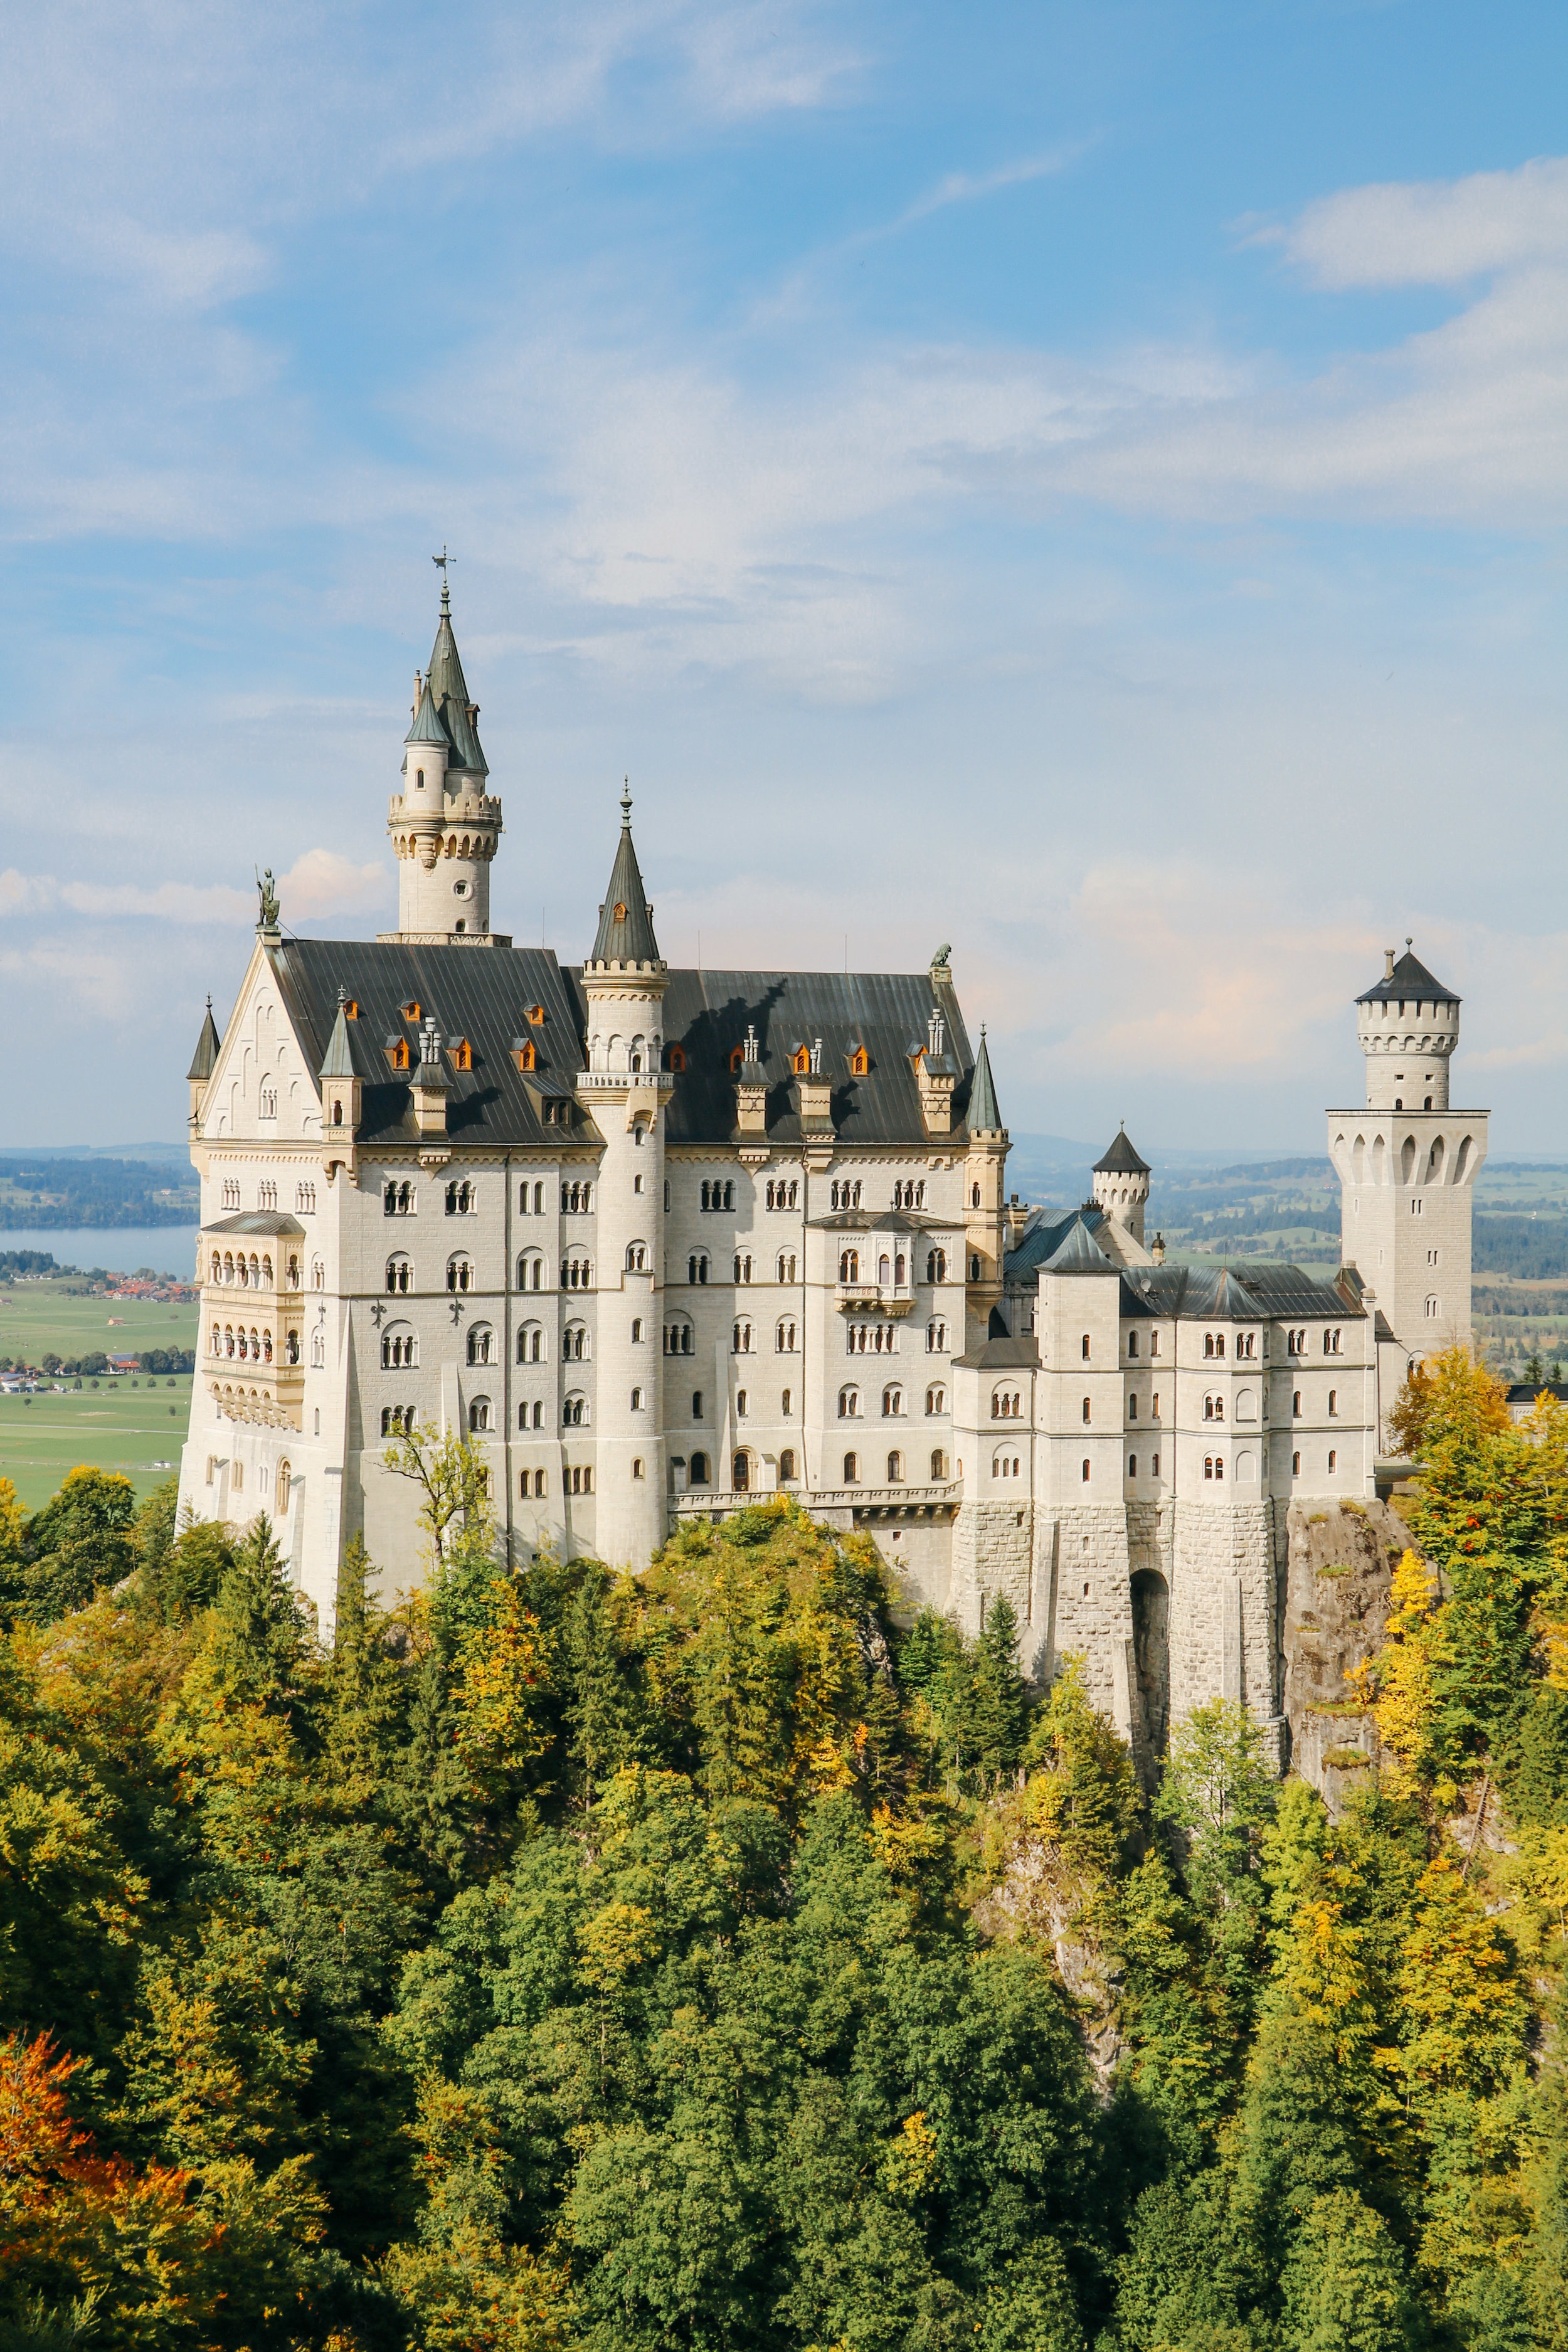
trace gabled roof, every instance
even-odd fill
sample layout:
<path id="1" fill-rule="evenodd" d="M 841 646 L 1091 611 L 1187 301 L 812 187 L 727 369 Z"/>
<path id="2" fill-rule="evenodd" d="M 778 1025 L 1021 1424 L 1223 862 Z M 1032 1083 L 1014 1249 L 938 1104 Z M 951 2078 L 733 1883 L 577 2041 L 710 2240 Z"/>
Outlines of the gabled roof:
<path id="1" fill-rule="evenodd" d="M 976 1349 L 952 1360 L 954 1366 L 985 1371 L 1037 1369 L 1041 1361 L 1037 1339 L 1026 1338 L 989 1338 Z"/>
<path id="2" fill-rule="evenodd" d="M 340 984 L 335 1022 L 320 1073 L 323 1080 L 350 1080 L 356 1077 L 347 1017 L 348 991 Z"/>
<path id="3" fill-rule="evenodd" d="M 1124 1123 L 1115 1139 L 1094 1165 L 1094 1172 L 1129 1173 L 1150 1173 L 1150 1164 L 1139 1154 L 1127 1137 Z"/>
<path id="4" fill-rule="evenodd" d="M 203 1225 L 200 1229 L 205 1235 L 303 1237 L 305 1228 L 300 1222 L 288 1214 L 271 1212 L 242 1212 Z"/>
<path id="5" fill-rule="evenodd" d="M 1300 1315 L 1304 1319 L 1365 1319 L 1366 1311 L 1352 1286 L 1321 1279 L 1290 1263 L 1248 1261 L 1231 1265 L 1153 1265 L 1125 1269 L 1121 1276 L 1124 1312 L 1146 1312 L 1164 1318 L 1217 1321 L 1257 1321 Z"/>
<path id="6" fill-rule="evenodd" d="M 630 822 L 631 800 L 628 788 L 622 795 L 622 828 L 605 902 L 600 906 L 598 928 L 590 963 L 654 964 L 661 961 L 633 841 Z"/>
<path id="7" fill-rule="evenodd" d="M 1091 1235 L 1105 1224 L 1105 1213 L 1098 1207 L 1088 1206 L 1054 1221 L 1043 1219 L 1028 1228 L 1016 1248 L 1005 1255 L 1005 1278 L 1010 1282 L 1034 1274 L 1056 1254 L 1074 1223 L 1080 1221 Z"/>
<path id="8" fill-rule="evenodd" d="M 206 1012 L 195 1051 L 187 1076 L 190 1081 L 202 1082 L 211 1078 L 222 1043 L 212 1016 L 211 997 L 206 999 Z"/>
<path id="9" fill-rule="evenodd" d="M 985 1037 L 985 1030 L 983 1024 L 971 1088 L 966 1124 L 971 1133 L 1002 1131 L 1003 1124 L 997 1101 Z"/>
<path id="10" fill-rule="evenodd" d="M 416 1001 L 443 1034 L 468 1039 L 473 1068 L 449 1074 L 448 1137 L 456 1147 L 562 1146 L 563 1129 L 542 1118 L 542 1100 L 571 1097 L 586 1060 L 587 1004 L 579 971 L 560 966 L 551 950 L 284 939 L 266 952 L 309 1070 L 319 1073 L 336 1023 L 339 985 L 346 985 L 361 1011 L 346 1030 L 353 1073 L 363 1082 L 358 1145 L 418 1145 L 410 1092 L 416 1071 L 390 1070 L 381 1039 L 407 1034 L 402 1007 Z M 846 1150 L 890 1146 L 924 1160 L 932 1150 L 905 1039 L 924 1034 L 935 996 L 928 975 L 670 971 L 663 1007 L 663 1034 L 685 1057 L 666 1117 L 671 1145 L 736 1142 L 736 1082 L 729 1056 L 753 1025 L 765 1087 L 767 1139 L 784 1146 L 801 1139 L 797 1088 L 786 1049 L 790 1038 L 822 1036 L 834 1124 Z M 955 1060 L 966 1073 L 973 1061 L 956 1000 L 944 989 L 942 1003 Z M 868 1075 L 849 1075 L 841 1051 L 853 1039 L 868 1046 Z M 536 1047 L 537 1071 L 519 1072 L 511 1045 L 521 1034 Z M 527 1007 L 543 1006 L 543 1023 L 527 1023 Z M 588 1124 L 574 1130 L 587 1143 L 596 1139 Z"/>
<path id="11" fill-rule="evenodd" d="M 451 625 L 448 590 L 443 586 L 440 616 L 426 676 L 426 685 L 450 749 L 450 766 L 485 776 L 489 772 L 477 732 L 477 709 L 468 694 Z"/>
<path id="12" fill-rule="evenodd" d="M 1378 982 L 1357 997 L 1357 1003 L 1386 1003 L 1392 1001 L 1447 1003 L 1457 1004 L 1462 1002 L 1456 992 L 1443 985 L 1410 950 L 1407 941 L 1407 950 Z"/>

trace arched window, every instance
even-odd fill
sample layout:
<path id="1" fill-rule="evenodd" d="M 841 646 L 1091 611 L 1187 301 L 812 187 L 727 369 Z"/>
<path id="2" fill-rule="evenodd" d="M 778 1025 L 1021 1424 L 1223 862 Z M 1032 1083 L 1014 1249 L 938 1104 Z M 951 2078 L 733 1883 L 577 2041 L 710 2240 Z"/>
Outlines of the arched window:
<path id="1" fill-rule="evenodd" d="M 1328 1456 L 1328 1469 L 1331 1474 L 1336 1471 L 1337 1465 L 1337 1454 L 1335 1450 L 1330 1449 Z"/>
<path id="2" fill-rule="evenodd" d="M 664 1331 L 664 1352 L 668 1355 L 692 1355 L 694 1344 L 692 1326 L 683 1318 L 678 1318 L 666 1325 Z"/>
<path id="3" fill-rule="evenodd" d="M 1085 1424 L 1089 1424 L 1091 1418 L 1091 1399 L 1086 1395 L 1082 1400 L 1082 1420 Z"/>
<path id="4" fill-rule="evenodd" d="M 1136 1360 L 1139 1355 L 1139 1334 L 1134 1330 L 1128 1334 L 1127 1351 L 1130 1359 Z"/>
<path id="5" fill-rule="evenodd" d="M 750 1456 L 742 1451 L 733 1454 L 731 1468 L 731 1484 L 733 1491 L 743 1492 L 748 1490 L 750 1483 Z"/>
<path id="6" fill-rule="evenodd" d="M 795 1451 L 786 1447 L 781 1453 L 779 1458 L 779 1477 L 781 1484 L 795 1483 L 797 1477 Z"/>
<path id="7" fill-rule="evenodd" d="M 464 1180 L 449 1182 L 446 1189 L 446 1214 L 473 1214 L 477 1208 L 477 1190 L 470 1181 Z"/>
<path id="8" fill-rule="evenodd" d="M 384 1330 L 382 1341 L 382 1364 L 384 1369 L 408 1369 L 417 1363 L 417 1338 L 411 1327 L 402 1324 L 392 1324 Z"/>
<path id="9" fill-rule="evenodd" d="M 792 1353 L 795 1350 L 796 1338 L 796 1327 L 794 1320 L 783 1318 L 775 1327 L 775 1352 Z"/>
<path id="10" fill-rule="evenodd" d="M 982 1202 L 982 1196 L 980 1184 L 976 1182 L 972 1185 L 971 1201 L 971 1206 L 975 1209 L 981 1208 Z"/>
<path id="11" fill-rule="evenodd" d="M 571 1290 L 586 1290 L 592 1287 L 590 1261 L 584 1257 L 573 1256 L 563 1261 L 562 1266 L 561 1287 Z"/>
<path id="12" fill-rule="evenodd" d="M 736 1254 L 733 1263 L 733 1280 L 736 1285 L 750 1284 L 752 1280 L 752 1259 L 750 1255 Z"/>
<path id="13" fill-rule="evenodd" d="M 844 1250 L 840 1255 L 839 1280 L 843 1283 L 855 1284 L 859 1282 L 858 1255 L 855 1250 Z"/>
<path id="14" fill-rule="evenodd" d="M 572 1427 L 586 1426 L 589 1418 L 587 1399 L 582 1392 L 572 1392 L 564 1401 L 563 1414 L 563 1424 Z"/>
<path id="15" fill-rule="evenodd" d="M 285 1458 L 279 1463 L 276 1473 L 277 1515 L 280 1519 L 286 1515 L 289 1507 L 291 1488 L 291 1470 L 289 1462 Z"/>
<path id="16" fill-rule="evenodd" d="M 1213 1456 L 1205 1457 L 1204 1471 L 1205 1479 L 1212 1481 L 1214 1475 L 1214 1463 Z"/>
<path id="17" fill-rule="evenodd" d="M 489 1432 L 491 1426 L 491 1408 L 489 1399 L 479 1396 L 470 1402 L 468 1409 L 468 1427 L 470 1433 L 481 1433 Z"/>
<path id="18" fill-rule="evenodd" d="M 1301 1454 L 1298 1451 L 1292 1454 L 1292 1475 L 1298 1476 L 1301 1474 Z"/>
<path id="19" fill-rule="evenodd" d="M 310 1362 L 313 1369 L 322 1369 L 325 1364 L 325 1340 L 324 1334 L 319 1328 L 311 1334 Z"/>
<path id="20" fill-rule="evenodd" d="M 780 1285 L 794 1285 L 796 1279 L 796 1257 L 791 1254 L 781 1254 L 777 1260 L 776 1279 Z"/>
<path id="21" fill-rule="evenodd" d="M 859 1409 L 859 1399 L 858 1388 L 845 1386 L 838 1393 L 838 1418 L 858 1418 Z"/>
<path id="22" fill-rule="evenodd" d="M 1130 1455 L 1128 1459 L 1128 1478 L 1135 1480 L 1138 1475 L 1137 1456 Z"/>
<path id="23" fill-rule="evenodd" d="M 526 1253 L 519 1257 L 517 1267 L 517 1288 L 521 1291 L 540 1291 L 543 1286 L 544 1261 L 537 1253 Z"/>
<path id="24" fill-rule="evenodd" d="M 929 1353 L 946 1352 L 947 1339 L 945 1320 L 934 1318 L 927 1326 L 927 1349 Z"/>
<path id="25" fill-rule="evenodd" d="M 580 1321 L 568 1322 L 563 1336 L 563 1357 L 564 1360 L 578 1361 L 587 1360 L 590 1352 L 588 1328 Z"/>
<path id="26" fill-rule="evenodd" d="M 928 1283 L 934 1285 L 945 1283 L 947 1276 L 945 1250 L 934 1249 L 928 1253 L 926 1277 Z"/>
<path id="27" fill-rule="evenodd" d="M 1436 1319 L 1439 1311 L 1439 1301 L 1436 1295 L 1428 1295 L 1425 1302 L 1425 1315 L 1427 1319 Z"/>
<path id="28" fill-rule="evenodd" d="M 944 1452 L 940 1449 L 932 1450 L 931 1457 L 931 1477 L 933 1482 L 940 1482 L 945 1480 L 947 1474 L 947 1461 Z"/>
<path id="29" fill-rule="evenodd" d="M 690 1286 L 705 1285 L 709 1278 L 709 1257 L 704 1252 L 689 1256 L 688 1279 Z"/>
<path id="30" fill-rule="evenodd" d="M 635 1241 L 627 1244 L 626 1254 L 626 1271 L 646 1271 L 647 1256 L 646 1243 Z"/>
<path id="31" fill-rule="evenodd" d="M 686 1066 L 686 1057 L 683 1048 L 679 1045 L 671 1044 L 667 1050 L 666 1066 L 670 1072 L 677 1074 L 684 1073 Z"/>
<path id="32" fill-rule="evenodd" d="M 891 1260 L 886 1253 L 879 1256 L 878 1266 L 878 1281 L 882 1286 L 886 1286 L 891 1282 Z"/>
<path id="33" fill-rule="evenodd" d="M 531 1323 L 521 1327 L 517 1333 L 517 1360 L 519 1364 L 536 1363 L 543 1360 L 543 1331 L 541 1325 Z"/>
<path id="34" fill-rule="evenodd" d="M 883 1390 L 882 1407 L 883 1417 L 901 1417 L 904 1411 L 903 1391 L 897 1385 L 890 1385 Z"/>
<path id="35" fill-rule="evenodd" d="M 903 1457 L 901 1452 L 896 1450 L 889 1453 L 887 1458 L 887 1483 L 890 1485 L 903 1483 Z"/>
<path id="36" fill-rule="evenodd" d="M 847 1486 L 858 1483 L 858 1458 L 857 1453 L 849 1452 L 843 1456 L 843 1483 Z"/>
<path id="37" fill-rule="evenodd" d="M 447 1286 L 449 1292 L 466 1292 L 472 1286 L 473 1274 L 471 1263 L 465 1255 L 456 1255 L 448 1259 L 447 1269 Z"/>
<path id="38" fill-rule="evenodd" d="M 389 1294 L 408 1292 L 413 1286 L 413 1270 L 410 1260 L 405 1256 L 398 1253 L 387 1260 L 385 1274 L 385 1287 Z"/>
<path id="39" fill-rule="evenodd" d="M 1085 1361 L 1090 1360 L 1091 1345 L 1089 1334 L 1084 1333 L 1081 1339 L 1081 1360 Z"/>
<path id="40" fill-rule="evenodd" d="M 689 1470 L 689 1485 L 694 1487 L 706 1487 L 710 1481 L 709 1459 L 703 1452 L 696 1452 L 690 1456 Z"/>
<path id="41" fill-rule="evenodd" d="M 992 1402 L 992 1418 L 1017 1418 L 1020 1412 L 1020 1391 L 1008 1387 L 1002 1387 L 993 1391 Z"/>
<path id="42" fill-rule="evenodd" d="M 1334 1417 L 1338 1416 L 1337 1390 L 1331 1389 L 1328 1394 L 1328 1417 Z"/>
<path id="43" fill-rule="evenodd" d="M 751 1352 L 752 1344 L 752 1328 L 749 1321 L 737 1321 L 732 1328 L 732 1353 L 742 1354 Z"/>
<path id="44" fill-rule="evenodd" d="M 468 1335 L 468 1360 L 470 1365 L 488 1365 L 494 1360 L 494 1333 L 490 1326 L 481 1324 L 472 1327 Z"/>
<path id="45" fill-rule="evenodd" d="M 1090 1460 L 1087 1457 L 1082 1460 L 1081 1466 L 1081 1483 L 1090 1483 Z"/>
<path id="46" fill-rule="evenodd" d="M 942 1386 L 937 1385 L 928 1388 L 926 1393 L 926 1412 L 928 1415 L 938 1415 L 945 1412 L 945 1389 Z"/>

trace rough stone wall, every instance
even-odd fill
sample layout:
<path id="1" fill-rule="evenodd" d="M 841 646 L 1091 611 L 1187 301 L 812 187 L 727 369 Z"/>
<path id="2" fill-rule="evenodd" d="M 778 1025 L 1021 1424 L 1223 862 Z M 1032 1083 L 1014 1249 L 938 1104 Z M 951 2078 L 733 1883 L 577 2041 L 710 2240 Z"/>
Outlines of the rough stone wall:
<path id="1" fill-rule="evenodd" d="M 1042 1583 L 1052 1597 L 1040 1634 L 1038 1679 L 1053 1678 L 1068 1654 L 1083 1654 L 1087 1684 L 1091 1701 L 1131 1739 L 1134 1731 L 1136 1670 L 1133 1659 L 1128 1509 L 1121 1506 L 1066 1509 L 1043 1525 L 1038 1544 Z"/>
<path id="2" fill-rule="evenodd" d="M 1289 1725 L 1291 1763 L 1336 1811 L 1380 1752 L 1375 1727 L 1351 1688 L 1350 1675 L 1381 1647 L 1387 1616 L 1393 1570 L 1410 1539 L 1403 1522 L 1386 1505 L 1371 1501 L 1359 1510 L 1346 1506 L 1290 1505 L 1284 1630 L 1284 1710 Z"/>
<path id="3" fill-rule="evenodd" d="M 1275 1527 L 1277 1505 L 1270 1501 L 1214 1509 L 1190 1504 L 1173 1505 L 1170 1630 L 1172 1714 L 1178 1717 L 1214 1697 L 1243 1699 L 1263 1722 L 1277 1717 L 1279 1602 Z"/>

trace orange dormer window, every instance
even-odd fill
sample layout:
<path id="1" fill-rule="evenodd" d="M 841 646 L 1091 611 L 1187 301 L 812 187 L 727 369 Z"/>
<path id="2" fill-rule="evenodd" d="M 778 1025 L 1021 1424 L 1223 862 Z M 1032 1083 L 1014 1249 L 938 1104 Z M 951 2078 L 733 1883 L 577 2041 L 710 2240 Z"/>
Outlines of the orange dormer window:
<path id="1" fill-rule="evenodd" d="M 405 1040 L 400 1039 L 389 1049 L 388 1057 L 390 1065 L 395 1070 L 406 1071 L 410 1064 L 409 1049 Z"/>
<path id="2" fill-rule="evenodd" d="M 798 1075 L 809 1074 L 810 1066 L 810 1059 L 809 1049 L 803 1047 L 796 1050 L 792 1058 L 792 1070 Z"/>
<path id="3" fill-rule="evenodd" d="M 861 1046 L 856 1048 L 851 1057 L 850 1064 L 851 1074 L 858 1076 L 868 1075 L 868 1056 L 865 1048 Z"/>
<path id="4" fill-rule="evenodd" d="M 526 1016 L 530 1024 L 535 1026 L 542 1025 L 545 1019 L 545 1013 L 542 1004 L 534 1004 L 528 1008 Z"/>
<path id="5" fill-rule="evenodd" d="M 467 1040 L 458 1040 L 452 1048 L 450 1056 L 454 1068 L 460 1071 L 472 1071 L 472 1050 Z"/>
<path id="6" fill-rule="evenodd" d="M 730 1054 L 730 1067 L 732 1072 L 738 1072 L 743 1066 L 745 1058 L 744 1048 L 737 1045 Z"/>
<path id="7" fill-rule="evenodd" d="M 345 1018 L 352 1021 L 359 1019 L 360 1010 L 357 1001 L 351 998 L 342 1003 L 342 1009 Z"/>
<path id="8" fill-rule="evenodd" d="M 613 910 L 613 917 L 616 922 L 624 923 L 626 919 L 627 909 L 625 902 L 616 902 Z"/>
<path id="9" fill-rule="evenodd" d="M 686 1066 L 686 1056 L 683 1048 L 678 1045 L 672 1045 L 668 1048 L 667 1058 L 667 1066 L 671 1073 L 684 1073 Z"/>
<path id="10" fill-rule="evenodd" d="M 404 1004 L 401 1009 L 402 1016 L 405 1021 L 416 1023 L 422 1018 L 422 1007 L 419 1002 L 411 1000 Z"/>
<path id="11" fill-rule="evenodd" d="M 516 1064 L 519 1070 L 524 1072 L 533 1072 L 537 1066 L 536 1051 L 531 1042 L 525 1042 L 516 1051 Z"/>

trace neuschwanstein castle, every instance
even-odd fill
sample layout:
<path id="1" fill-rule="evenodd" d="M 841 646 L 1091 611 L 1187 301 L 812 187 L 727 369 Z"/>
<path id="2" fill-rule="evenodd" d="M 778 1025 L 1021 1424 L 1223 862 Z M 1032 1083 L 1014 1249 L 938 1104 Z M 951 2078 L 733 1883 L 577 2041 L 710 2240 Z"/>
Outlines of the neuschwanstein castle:
<path id="1" fill-rule="evenodd" d="M 991 1595 L 1009 1595 L 1035 1675 L 1083 1651 L 1099 1700 L 1147 1753 L 1162 1745 L 1169 1716 L 1219 1693 L 1278 1719 L 1288 1514 L 1374 1493 L 1379 1430 L 1409 1360 L 1469 1331 L 1472 1184 L 1487 1150 L 1487 1113 L 1449 1108 L 1459 1003 L 1408 951 L 1356 1000 L 1365 1102 L 1329 1113 L 1328 1144 L 1343 1187 L 1342 1271 L 1329 1282 L 1283 1265 L 1173 1265 L 1144 1233 L 1150 1168 L 1121 1132 L 1094 1169 L 1092 1200 L 1064 1219 L 1020 1204 L 1005 1181 L 1009 1145 L 984 1034 L 972 1042 L 945 949 L 920 973 L 854 974 L 673 970 L 661 954 L 625 800 L 595 938 L 578 966 L 491 932 L 489 877 L 502 827 L 443 590 L 436 644 L 416 690 L 388 826 L 400 876 L 400 929 L 370 943 L 288 937 L 271 894 L 224 1034 L 208 1015 L 189 1075 L 192 1155 L 202 1181 L 202 1336 L 180 1497 L 204 1517 L 273 1517 L 299 1582 L 330 1628 L 343 1544 L 358 1531 L 392 1584 L 416 1577 L 416 1494 L 382 1460 L 396 1431 L 418 1423 L 464 1430 L 484 1449 L 500 1534 L 513 1560 L 545 1546 L 640 1568 L 677 1525 L 783 1489 L 825 1520 L 873 1536 L 910 1605 L 925 1599 L 976 1627 Z"/>

